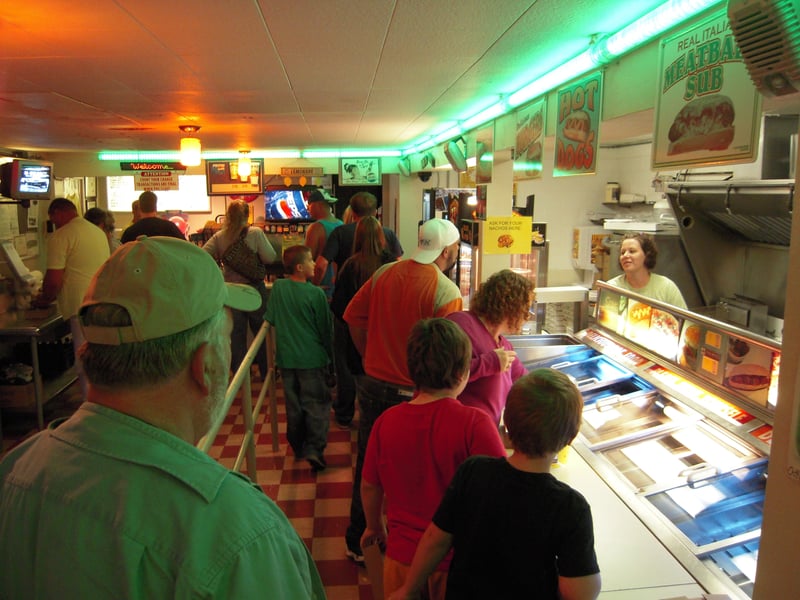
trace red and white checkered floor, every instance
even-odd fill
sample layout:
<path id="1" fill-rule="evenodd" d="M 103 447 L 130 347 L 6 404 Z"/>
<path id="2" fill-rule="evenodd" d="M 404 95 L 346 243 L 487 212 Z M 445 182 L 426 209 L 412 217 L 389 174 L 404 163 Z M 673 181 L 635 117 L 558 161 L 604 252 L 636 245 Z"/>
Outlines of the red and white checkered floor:
<path id="1" fill-rule="evenodd" d="M 366 570 L 346 558 L 344 534 L 349 521 L 349 510 L 356 451 L 356 430 L 344 431 L 337 428 L 332 417 L 325 457 L 328 466 L 323 472 L 314 473 L 306 461 L 295 459 L 285 437 L 286 419 L 282 388 L 278 385 L 279 451 L 272 452 L 271 429 L 266 405 L 255 423 L 257 480 L 263 491 L 280 506 L 310 550 L 325 585 L 328 600 L 372 600 L 373 596 Z M 232 468 L 244 433 L 244 426 L 238 399 L 234 403 L 209 453 L 213 458 Z M 4 431 L 3 450 L 15 445 L 15 436 L 22 440 L 30 431 L 23 433 L 9 421 L 16 417 L 4 418 Z M 48 420 L 64 414 L 65 406 L 75 408 L 77 404 L 74 399 L 60 404 L 54 399 L 57 410 L 48 410 L 46 414 Z M 253 382 L 253 396 L 254 402 L 260 389 L 260 383 Z"/>
<path id="2" fill-rule="evenodd" d="M 279 451 L 273 453 L 270 425 L 265 407 L 255 425 L 257 481 L 267 495 L 275 501 L 285 513 L 309 548 L 316 563 L 326 589 L 328 600 L 372 600 L 372 594 L 366 570 L 346 558 L 344 536 L 349 520 L 350 501 L 356 452 L 356 430 L 344 431 L 337 428 L 332 417 L 325 457 L 328 468 L 315 474 L 305 460 L 296 460 L 286 440 L 286 418 L 282 390 L 279 383 L 278 397 Z M 232 468 L 244 433 L 244 426 L 239 404 L 235 401 L 208 455 Z M 260 388 L 260 383 L 253 383 L 254 401 Z"/>

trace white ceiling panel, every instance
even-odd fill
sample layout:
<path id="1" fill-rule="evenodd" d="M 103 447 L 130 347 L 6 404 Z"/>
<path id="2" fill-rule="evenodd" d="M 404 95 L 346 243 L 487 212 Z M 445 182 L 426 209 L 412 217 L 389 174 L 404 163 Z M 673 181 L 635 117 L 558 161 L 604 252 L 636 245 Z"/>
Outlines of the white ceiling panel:
<path id="1" fill-rule="evenodd" d="M 287 148 L 404 147 L 443 122 L 465 117 L 467 109 L 483 106 L 498 94 L 514 92 L 535 77 L 587 48 L 592 36 L 617 30 L 660 4 L 664 0 L 500 0 L 226 0 L 38 0 L 34 2 L 5 2 L 0 17 L 0 147 L 24 150 L 173 150 L 181 137 L 177 127 L 188 122 L 201 125 L 200 137 L 206 150 Z"/>

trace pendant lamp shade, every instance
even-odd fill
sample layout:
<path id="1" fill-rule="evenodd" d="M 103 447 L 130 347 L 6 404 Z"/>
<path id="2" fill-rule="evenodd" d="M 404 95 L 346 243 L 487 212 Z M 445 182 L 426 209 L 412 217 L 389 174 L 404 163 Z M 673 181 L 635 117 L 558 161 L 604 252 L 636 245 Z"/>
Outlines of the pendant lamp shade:
<path id="1" fill-rule="evenodd" d="M 181 138 L 180 147 L 180 162 L 185 166 L 197 166 L 201 164 L 201 144 L 199 138 L 192 135 L 201 128 L 197 126 L 184 125 L 179 127 L 180 130 L 189 135 Z"/>
<path id="2" fill-rule="evenodd" d="M 241 181 L 247 181 L 251 174 L 251 161 L 249 155 L 249 151 L 241 151 L 238 161 L 238 176 Z"/>

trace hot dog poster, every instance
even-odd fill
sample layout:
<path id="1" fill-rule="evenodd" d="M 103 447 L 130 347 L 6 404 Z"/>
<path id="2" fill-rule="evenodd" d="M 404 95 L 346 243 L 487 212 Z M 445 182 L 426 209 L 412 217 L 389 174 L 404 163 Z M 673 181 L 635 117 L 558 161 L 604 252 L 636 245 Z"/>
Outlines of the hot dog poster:
<path id="1" fill-rule="evenodd" d="M 527 254 L 531 253 L 532 233 L 532 217 L 527 217 L 513 216 L 509 217 L 487 217 L 484 235 L 482 242 L 485 254 Z"/>
<path id="2" fill-rule="evenodd" d="M 517 112 L 514 163 L 513 171 L 515 180 L 541 178 L 542 174 L 544 134 L 544 127 L 546 115 L 546 100 L 542 99 Z"/>
<path id="3" fill-rule="evenodd" d="M 560 89 L 557 96 L 557 109 L 555 165 L 553 176 L 561 176 L 591 174 L 595 172 L 599 122 L 601 113 L 602 85 L 602 72 L 597 72 L 568 87 Z"/>
<path id="4" fill-rule="evenodd" d="M 768 388 L 772 382 L 771 374 L 773 353 L 771 349 L 759 347 L 739 338 L 727 336 L 727 356 L 723 385 L 740 393 L 762 406 L 767 406 Z"/>
<path id="5" fill-rule="evenodd" d="M 655 109 L 655 126 L 652 161 L 653 170 L 687 165 L 720 164 L 751 162 L 756 158 L 761 118 L 761 104 L 760 97 L 750 79 L 725 13 L 720 12 L 695 26 L 663 40 L 660 45 L 659 84 Z"/>

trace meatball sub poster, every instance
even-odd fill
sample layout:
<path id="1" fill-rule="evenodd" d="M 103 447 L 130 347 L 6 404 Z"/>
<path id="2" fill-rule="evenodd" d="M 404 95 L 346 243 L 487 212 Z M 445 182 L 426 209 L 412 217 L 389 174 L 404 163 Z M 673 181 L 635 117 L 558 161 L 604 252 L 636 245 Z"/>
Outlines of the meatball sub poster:
<path id="1" fill-rule="evenodd" d="M 761 118 L 761 99 L 750 79 L 740 51 L 736 43 L 726 13 L 720 12 L 689 29 L 663 40 L 660 45 L 659 84 L 656 102 L 652 166 L 654 170 L 690 165 L 725 164 L 751 162 L 756 158 Z"/>
<path id="2" fill-rule="evenodd" d="M 555 165 L 553 177 L 595 173 L 598 133 L 601 111 L 602 87 L 602 72 L 597 72 L 569 86 L 558 90 L 557 109 Z"/>

